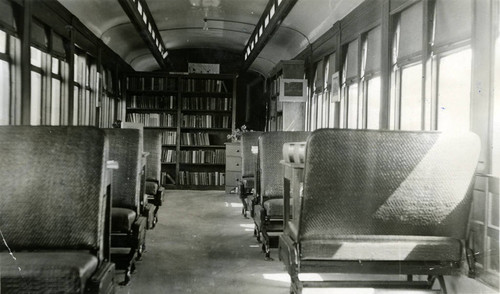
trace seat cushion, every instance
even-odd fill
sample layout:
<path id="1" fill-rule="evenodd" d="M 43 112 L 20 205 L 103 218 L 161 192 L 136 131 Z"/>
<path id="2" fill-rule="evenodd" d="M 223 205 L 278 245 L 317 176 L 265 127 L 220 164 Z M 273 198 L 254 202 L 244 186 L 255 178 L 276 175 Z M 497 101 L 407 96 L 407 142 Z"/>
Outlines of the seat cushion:
<path id="1" fill-rule="evenodd" d="M 136 218 L 136 212 L 130 209 L 126 208 L 113 207 L 112 210 L 112 222 L 111 220 L 112 228 L 112 232 L 129 232 L 131 229 L 131 227 Z"/>
<path id="2" fill-rule="evenodd" d="M 157 182 L 147 181 L 145 183 L 145 193 L 149 195 L 156 195 L 158 190 L 159 186 Z"/>
<path id="3" fill-rule="evenodd" d="M 1 269 L 0 282 L 1 286 L 0 290 L 1 294 L 14 293 L 83 293 L 84 291 L 86 282 L 96 270 L 98 265 L 98 260 L 96 256 L 85 251 L 41 252 L 14 252 L 15 261 L 8 252 L 0 252 L 0 259 Z"/>
<path id="4" fill-rule="evenodd" d="M 278 218 L 282 219 L 283 218 L 284 208 L 284 200 L 282 199 L 270 199 L 266 201 L 265 201 L 263 205 L 264 208 L 266 212 L 266 215 L 270 217 L 271 218 Z M 292 215 L 292 206 L 290 203 L 290 218 Z"/>
<path id="5" fill-rule="evenodd" d="M 462 250 L 461 242 L 455 238 L 426 236 L 376 235 L 338 236 L 334 237 L 326 235 L 319 240 L 301 240 L 301 255 L 303 260 L 328 260 L 379 261 L 460 261 Z"/>

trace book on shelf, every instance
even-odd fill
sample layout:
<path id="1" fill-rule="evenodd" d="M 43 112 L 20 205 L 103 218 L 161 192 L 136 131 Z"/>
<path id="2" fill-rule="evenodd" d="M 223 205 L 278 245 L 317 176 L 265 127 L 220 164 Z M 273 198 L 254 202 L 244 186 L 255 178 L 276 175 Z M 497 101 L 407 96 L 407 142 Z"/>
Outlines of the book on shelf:
<path id="1" fill-rule="evenodd" d="M 180 150 L 179 162 L 183 163 L 200 164 L 225 164 L 225 149 L 219 149 L 217 150 Z"/>
<path id="2" fill-rule="evenodd" d="M 189 78 L 183 80 L 183 87 L 184 91 L 189 92 L 206 92 L 225 93 L 229 92 L 224 80 L 212 79 L 203 79 Z"/>
<path id="3" fill-rule="evenodd" d="M 298 163 L 303 164 L 305 161 L 306 146 L 306 142 L 286 142 L 288 143 L 284 143 L 282 151 L 283 155 L 283 159 L 285 162 L 292 163 Z"/>
<path id="4" fill-rule="evenodd" d="M 194 115 L 182 114 L 181 125 L 182 127 L 186 127 L 215 128 L 230 128 L 230 119 L 229 115 L 213 115 L 209 114 L 203 115 Z"/>
<path id="5" fill-rule="evenodd" d="M 154 91 L 175 91 L 177 87 L 177 79 L 175 78 L 164 77 L 150 76 L 130 76 L 126 78 L 126 85 L 127 89 L 131 90 Z"/>
<path id="6" fill-rule="evenodd" d="M 201 172 L 183 171 L 179 171 L 179 185 L 183 185 L 206 186 L 221 186 L 225 185 L 225 172 Z"/>
<path id="7" fill-rule="evenodd" d="M 162 148 L 161 162 L 164 163 L 175 163 L 177 160 L 176 151 L 171 149 Z"/>
<path id="8" fill-rule="evenodd" d="M 181 133 L 181 145 L 190 146 L 206 146 L 210 145 L 210 141 L 209 134 L 207 133 L 200 132 L 198 133 Z"/>
<path id="9" fill-rule="evenodd" d="M 176 114 L 164 113 L 127 113 L 126 117 L 126 121 L 129 122 L 142 123 L 146 127 L 175 127 L 176 123 Z"/>
<path id="10" fill-rule="evenodd" d="M 182 97 L 182 110 L 196 110 L 219 111 L 230 111 L 232 108 L 231 102 L 230 104 L 231 99 L 226 97 Z"/>
<path id="11" fill-rule="evenodd" d="M 162 136 L 162 145 L 176 145 L 177 137 L 177 133 L 174 131 L 163 131 Z"/>
<path id="12" fill-rule="evenodd" d="M 174 184 L 175 186 L 176 182 L 175 179 L 168 173 L 167 172 L 163 172 L 161 173 L 162 179 L 162 184 Z"/>

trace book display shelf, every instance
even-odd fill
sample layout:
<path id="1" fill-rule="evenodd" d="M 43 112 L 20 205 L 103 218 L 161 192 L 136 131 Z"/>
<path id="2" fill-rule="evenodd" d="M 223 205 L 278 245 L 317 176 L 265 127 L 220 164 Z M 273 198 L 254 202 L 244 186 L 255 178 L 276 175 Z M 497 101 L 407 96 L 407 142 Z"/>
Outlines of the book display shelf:
<path id="1" fill-rule="evenodd" d="M 127 96 L 127 106 L 126 121 L 141 123 L 147 128 L 157 129 L 162 135 L 162 186 L 171 189 L 212 189 L 223 190 L 225 185 L 225 144 L 228 135 L 235 129 L 236 87 L 236 76 L 220 74 L 174 74 L 146 73 L 133 73 L 126 78 Z"/>
<path id="2" fill-rule="evenodd" d="M 298 60 L 281 60 L 272 71 L 269 79 L 268 86 L 269 99 L 267 101 L 266 131 L 303 131 L 305 128 L 304 120 L 299 118 L 303 117 L 307 92 L 306 81 L 304 77 L 304 61 Z"/>

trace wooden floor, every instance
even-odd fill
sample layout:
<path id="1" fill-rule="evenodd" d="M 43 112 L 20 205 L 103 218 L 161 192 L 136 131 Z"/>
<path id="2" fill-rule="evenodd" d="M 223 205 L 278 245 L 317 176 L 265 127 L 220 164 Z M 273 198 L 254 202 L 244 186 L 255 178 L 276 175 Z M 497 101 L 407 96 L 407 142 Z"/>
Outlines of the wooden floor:
<path id="1" fill-rule="evenodd" d="M 164 205 L 159 209 L 159 222 L 154 230 L 147 231 L 147 247 L 142 260 L 137 263 L 137 268 L 128 286 L 117 286 L 117 293 L 232 293 L 255 293 L 270 294 L 289 293 L 289 279 L 280 260 L 265 261 L 259 245 L 253 235 L 253 220 L 241 217 L 241 203 L 236 195 L 227 195 L 222 191 L 177 191 L 169 191 Z M 117 274 L 117 279 L 124 280 L 120 270 Z"/>

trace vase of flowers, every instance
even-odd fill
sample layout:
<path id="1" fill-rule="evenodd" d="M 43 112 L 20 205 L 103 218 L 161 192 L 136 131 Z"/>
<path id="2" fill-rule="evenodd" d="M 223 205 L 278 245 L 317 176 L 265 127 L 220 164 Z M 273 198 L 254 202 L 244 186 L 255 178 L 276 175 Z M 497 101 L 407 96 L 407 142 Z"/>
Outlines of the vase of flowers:
<path id="1" fill-rule="evenodd" d="M 230 142 L 237 142 L 241 140 L 241 137 L 243 133 L 251 131 L 252 130 L 248 130 L 246 125 L 242 125 L 240 128 L 236 128 L 236 129 L 232 131 L 232 133 L 227 135 L 227 139 L 230 140 L 232 141 Z"/>

